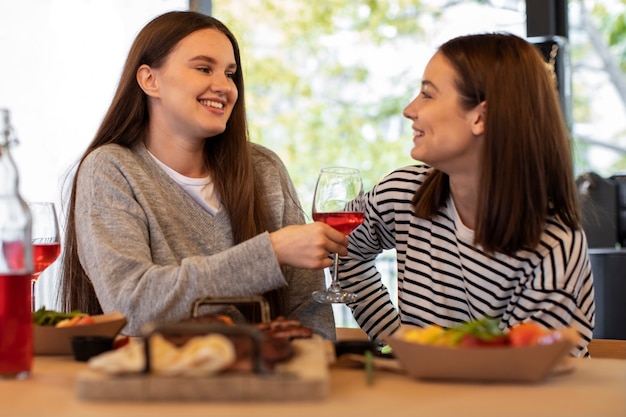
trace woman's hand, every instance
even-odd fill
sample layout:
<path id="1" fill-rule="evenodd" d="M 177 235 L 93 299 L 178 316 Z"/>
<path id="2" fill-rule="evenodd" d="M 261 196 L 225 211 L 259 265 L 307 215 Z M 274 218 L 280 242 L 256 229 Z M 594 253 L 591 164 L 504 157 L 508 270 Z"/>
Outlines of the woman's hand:
<path id="1" fill-rule="evenodd" d="M 294 225 L 285 227 L 275 232 L 270 233 L 270 239 L 279 264 L 308 269 L 320 269 L 332 266 L 333 260 L 329 257 L 330 253 L 337 253 L 342 256 L 347 255 L 348 240 L 345 235 L 324 223 L 315 222 L 304 225 Z"/>

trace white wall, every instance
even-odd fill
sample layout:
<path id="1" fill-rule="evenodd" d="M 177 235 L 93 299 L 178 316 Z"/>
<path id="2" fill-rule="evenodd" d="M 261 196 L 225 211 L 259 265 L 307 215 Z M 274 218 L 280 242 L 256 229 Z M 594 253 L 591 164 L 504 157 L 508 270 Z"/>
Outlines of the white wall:
<path id="1" fill-rule="evenodd" d="M 188 9 L 188 0 L 0 0 L 0 106 L 11 110 L 13 124 L 20 142 L 12 151 L 20 172 L 22 196 L 28 200 L 52 200 L 60 203 L 62 182 L 65 174 L 80 155 L 94 135 L 114 93 L 127 52 L 137 32 L 150 20 L 165 11 Z M 55 287 L 56 276 L 54 265 L 40 277 L 37 296 L 38 304 L 51 308 L 56 299 Z"/>

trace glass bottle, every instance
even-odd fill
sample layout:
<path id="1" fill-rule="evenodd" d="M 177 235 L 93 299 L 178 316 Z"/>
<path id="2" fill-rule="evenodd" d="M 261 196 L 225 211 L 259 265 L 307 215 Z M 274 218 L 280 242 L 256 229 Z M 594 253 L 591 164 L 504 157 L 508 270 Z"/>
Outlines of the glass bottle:
<path id="1" fill-rule="evenodd" d="M 20 195 L 18 187 L 19 183 L 18 171 L 10 153 L 10 147 L 14 141 L 9 110 L 0 108 L 0 281 L 0 379 L 24 378 L 30 374 L 33 355 L 33 335 L 31 305 L 31 276 L 33 269 L 31 234 L 31 216 L 27 205 Z"/>

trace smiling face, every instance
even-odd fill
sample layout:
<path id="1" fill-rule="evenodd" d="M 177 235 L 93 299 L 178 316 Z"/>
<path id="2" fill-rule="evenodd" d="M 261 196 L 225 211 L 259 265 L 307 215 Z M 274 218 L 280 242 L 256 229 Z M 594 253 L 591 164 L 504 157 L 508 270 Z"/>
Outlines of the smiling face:
<path id="1" fill-rule="evenodd" d="M 192 33 L 181 40 L 168 56 L 161 68 L 152 68 L 144 64 L 137 70 L 137 80 L 149 99 L 151 134 L 158 132 L 168 137 L 178 137 L 188 140 L 203 140 L 223 132 L 238 97 L 238 91 L 232 76 L 238 71 L 232 45 L 227 37 L 217 29 L 203 29 Z"/>
<path id="2" fill-rule="evenodd" d="M 469 170 L 476 171 L 480 165 L 481 149 L 483 145 L 482 135 L 484 131 L 484 102 L 472 109 L 466 110 L 461 107 L 458 92 L 455 85 L 456 73 L 447 59 L 440 53 L 436 53 L 429 62 L 424 73 L 420 94 L 405 108 L 403 115 L 412 121 L 414 147 L 411 151 L 411 157 L 438 169 L 450 175 L 457 173 L 465 173 Z"/>

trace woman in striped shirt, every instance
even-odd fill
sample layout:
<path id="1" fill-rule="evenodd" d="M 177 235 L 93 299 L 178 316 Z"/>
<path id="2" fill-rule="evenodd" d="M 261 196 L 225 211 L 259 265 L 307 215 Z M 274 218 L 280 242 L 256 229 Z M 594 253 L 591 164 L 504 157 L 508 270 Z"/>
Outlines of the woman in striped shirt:
<path id="1" fill-rule="evenodd" d="M 529 320 L 549 328 L 575 327 L 581 335 L 580 342 L 571 352 L 578 356 L 586 356 L 594 325 L 594 303 L 593 280 L 585 235 L 582 229 L 568 131 L 562 116 L 554 77 L 533 45 L 514 35 L 500 33 L 463 36 L 448 41 L 439 48 L 426 67 L 419 95 L 404 110 L 404 116 L 412 121 L 414 147 L 410 155 L 421 164 L 399 169 L 391 173 L 366 194 L 366 219 L 362 226 L 350 235 L 349 256 L 342 259 L 340 270 L 342 288 L 358 293 L 358 300 L 350 305 L 357 323 L 374 339 L 382 339 L 404 325 L 424 326 L 434 324 L 447 328 L 463 322 L 487 316 L 500 319 L 503 329 Z M 397 249 L 398 310 L 394 306 L 375 266 L 375 258 L 385 249 Z"/>

